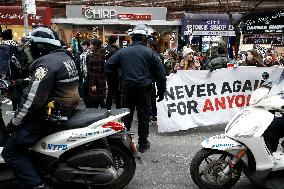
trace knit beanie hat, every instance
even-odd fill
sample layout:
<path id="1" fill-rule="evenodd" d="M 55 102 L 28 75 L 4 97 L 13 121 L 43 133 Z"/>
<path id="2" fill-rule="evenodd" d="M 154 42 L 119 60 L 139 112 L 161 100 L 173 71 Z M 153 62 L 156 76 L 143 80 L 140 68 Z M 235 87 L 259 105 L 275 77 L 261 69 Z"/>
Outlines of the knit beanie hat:
<path id="1" fill-rule="evenodd" d="M 193 53 L 195 52 L 189 47 L 185 46 L 183 49 L 183 58 L 185 58 L 188 54 Z"/>

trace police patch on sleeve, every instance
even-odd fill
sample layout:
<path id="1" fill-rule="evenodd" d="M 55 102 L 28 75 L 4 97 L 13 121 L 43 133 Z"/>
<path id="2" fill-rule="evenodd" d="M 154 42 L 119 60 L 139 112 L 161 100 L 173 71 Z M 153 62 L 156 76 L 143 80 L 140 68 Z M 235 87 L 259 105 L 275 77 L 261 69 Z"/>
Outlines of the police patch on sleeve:
<path id="1" fill-rule="evenodd" d="M 35 81 L 40 81 L 44 78 L 48 71 L 47 69 L 43 67 L 40 67 L 36 69 L 35 74 Z"/>

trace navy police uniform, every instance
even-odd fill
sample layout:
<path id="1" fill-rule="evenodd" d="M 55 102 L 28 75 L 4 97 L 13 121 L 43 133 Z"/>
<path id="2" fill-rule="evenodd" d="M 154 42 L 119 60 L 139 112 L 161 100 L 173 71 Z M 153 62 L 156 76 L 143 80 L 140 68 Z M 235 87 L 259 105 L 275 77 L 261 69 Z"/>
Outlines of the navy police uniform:
<path id="1" fill-rule="evenodd" d="M 46 135 L 48 135 L 51 127 L 47 125 L 43 118 L 46 116 L 46 104 L 50 101 L 60 102 L 61 114 L 68 117 L 78 104 L 79 100 L 78 87 L 79 83 L 78 72 L 75 64 L 71 58 L 64 52 L 54 52 L 39 58 L 30 66 L 30 82 L 28 87 L 23 92 L 23 101 L 19 109 L 15 114 L 10 123 L 16 126 L 18 126 L 19 130 L 10 136 L 2 152 L 2 156 L 9 167 L 21 183 L 27 188 L 32 188 L 41 184 L 42 184 L 42 181 L 36 172 L 31 162 L 27 156 L 27 153 L 32 146 L 41 138 Z"/>
<path id="2" fill-rule="evenodd" d="M 116 53 L 106 62 L 105 67 L 105 72 L 112 72 L 120 68 L 121 72 L 122 103 L 122 106 L 130 109 L 130 113 L 122 119 L 127 129 L 130 130 L 134 112 L 136 107 L 137 112 L 138 122 L 138 133 L 139 137 L 138 141 L 140 149 L 146 146 L 148 142 L 147 138 L 149 134 L 149 125 L 151 113 L 151 96 L 152 84 L 155 80 L 157 82 L 158 94 L 160 98 L 163 98 L 164 93 L 166 89 L 166 75 L 164 67 L 156 53 L 150 48 L 146 47 L 145 43 L 141 41 L 135 41 L 128 47 L 120 50 Z"/>

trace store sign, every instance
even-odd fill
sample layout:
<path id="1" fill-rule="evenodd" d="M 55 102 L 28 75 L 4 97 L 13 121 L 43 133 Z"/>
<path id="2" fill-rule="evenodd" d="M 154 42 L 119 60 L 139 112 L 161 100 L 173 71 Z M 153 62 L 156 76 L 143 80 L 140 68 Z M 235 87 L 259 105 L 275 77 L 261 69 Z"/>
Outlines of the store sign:
<path id="1" fill-rule="evenodd" d="M 0 6 L 0 24 L 13 25 L 24 25 L 24 19 L 23 12 L 21 8 L 22 7 L 16 7 L 12 6 L 6 7 L 8 6 Z M 33 26 L 37 25 L 41 25 L 50 26 L 50 21 L 51 17 L 50 8 L 48 7 L 38 7 L 36 13 L 36 15 L 28 15 L 29 25 Z"/>
<path id="2" fill-rule="evenodd" d="M 133 14 L 118 14 L 118 18 L 120 19 L 131 20 L 151 20 L 151 15 L 147 15 Z"/>
<path id="3" fill-rule="evenodd" d="M 115 18 L 115 17 L 117 14 L 115 10 L 111 9 L 92 9 L 91 7 L 87 6 L 88 7 L 83 7 L 82 10 L 82 14 L 88 19 L 110 19 Z"/>
<path id="4" fill-rule="evenodd" d="M 190 20 L 190 24 L 186 25 L 186 30 L 184 31 L 184 35 L 205 35 L 224 36 L 234 36 L 235 34 L 233 26 L 228 23 L 221 20 Z"/>
<path id="5" fill-rule="evenodd" d="M 282 33 L 284 30 L 284 11 L 278 11 L 276 12 L 275 12 L 255 13 L 244 18 L 243 28 L 242 29 L 244 34 L 265 34 L 278 33 Z"/>
<path id="6" fill-rule="evenodd" d="M 116 19 L 123 20 L 121 19 L 136 20 L 166 20 L 167 11 L 166 7 L 134 7 L 112 6 L 99 6 L 77 5 L 66 5 L 66 15 L 67 19 L 70 18 L 74 18 L 78 19 L 80 18 L 92 20 L 107 19 Z"/>
<path id="7" fill-rule="evenodd" d="M 235 36 L 235 33 L 234 28 L 229 19 L 228 15 L 222 14 L 191 14 L 185 13 L 182 19 L 182 34 L 185 35 L 192 36 L 196 35 L 209 36 Z M 237 17 L 234 14 L 234 18 Z"/>
<path id="8" fill-rule="evenodd" d="M 27 14 L 31 14 L 36 15 L 36 7 L 35 0 L 25 0 L 25 12 L 26 10 Z"/>
<path id="9" fill-rule="evenodd" d="M 243 44 L 268 44 L 279 45 L 283 45 L 283 35 L 281 34 L 251 34 L 249 35 L 244 35 L 243 38 Z"/>

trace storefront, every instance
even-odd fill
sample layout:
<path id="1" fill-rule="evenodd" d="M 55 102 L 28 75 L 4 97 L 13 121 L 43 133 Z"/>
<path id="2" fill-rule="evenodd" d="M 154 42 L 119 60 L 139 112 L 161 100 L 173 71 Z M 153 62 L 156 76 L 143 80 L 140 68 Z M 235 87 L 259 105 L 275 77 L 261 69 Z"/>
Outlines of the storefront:
<path id="1" fill-rule="evenodd" d="M 284 11 L 276 11 L 272 12 L 264 12 L 256 13 L 249 15 L 244 18 L 244 21 L 242 29 L 242 35 L 243 33 L 242 40 L 241 48 L 242 50 L 246 49 L 251 48 L 255 45 L 259 45 L 264 47 L 269 48 L 279 49 L 282 54 L 284 43 L 283 33 L 284 29 Z"/>
<path id="2" fill-rule="evenodd" d="M 24 28 L 24 23 L 23 12 L 21 7 L 11 6 L 0 6 L 0 22 L 2 30 L 11 29 L 12 29 L 14 38 L 13 39 L 17 41 L 18 41 L 22 38 L 20 37 L 25 37 Z M 38 7 L 36 13 L 36 15 L 29 15 L 29 23 L 30 29 L 34 26 L 42 25 L 46 26 L 50 26 L 51 13 L 49 7 Z"/>
<path id="3" fill-rule="evenodd" d="M 209 56 L 216 54 L 218 46 L 222 44 L 226 45 L 228 49 L 230 54 L 232 55 L 232 51 L 234 44 L 235 37 L 235 32 L 233 27 L 227 14 L 195 14 L 185 13 L 182 18 L 182 30 L 181 28 L 182 40 L 187 44 L 191 44 L 192 48 L 193 48 L 197 51 L 202 52 L 200 51 L 207 52 L 211 55 Z M 232 19 L 236 20 L 240 18 L 240 14 L 234 14 Z"/>
<path id="4" fill-rule="evenodd" d="M 115 35 L 119 37 L 119 43 L 120 47 L 124 47 L 131 43 L 131 39 L 127 32 L 128 30 L 133 28 L 136 24 L 146 24 L 152 27 L 156 32 L 156 34 L 159 42 L 160 52 L 168 48 L 177 48 L 177 37 L 179 21 L 167 21 L 166 19 L 167 9 L 159 7 L 123 7 L 115 6 L 117 7 L 105 6 L 92 6 L 66 5 L 66 18 L 56 18 L 52 19 L 52 22 L 56 27 L 61 38 L 69 44 L 76 32 L 80 31 L 82 39 L 91 39 L 94 35 L 102 40 L 105 45 L 110 35 Z"/>

